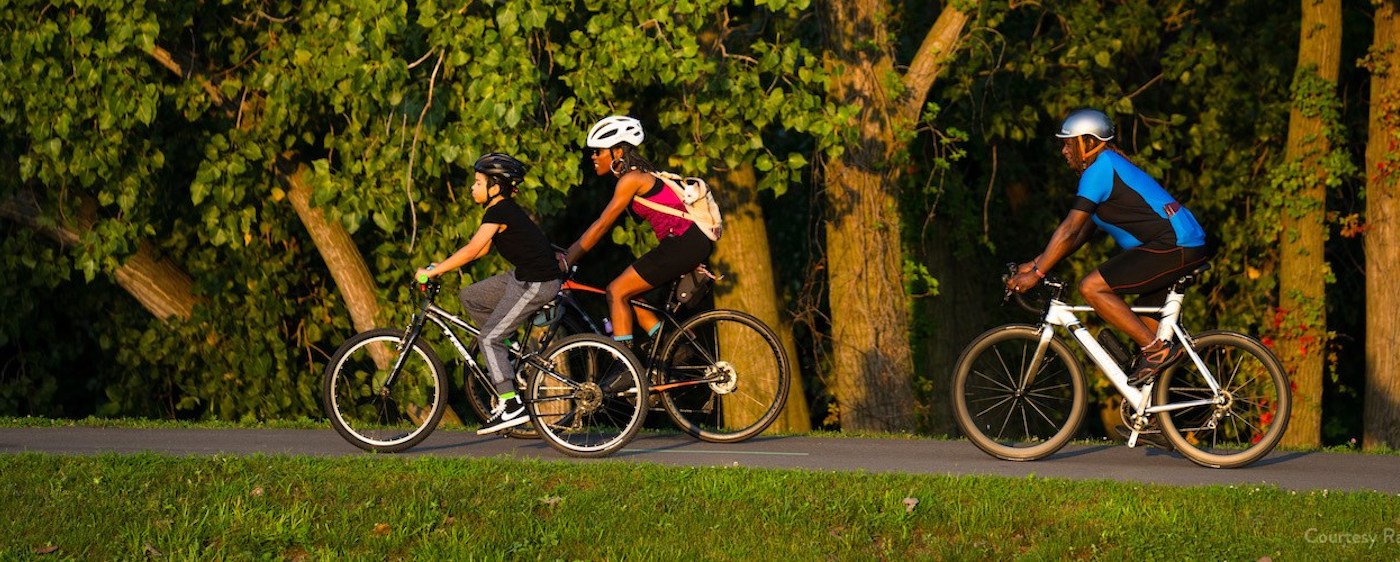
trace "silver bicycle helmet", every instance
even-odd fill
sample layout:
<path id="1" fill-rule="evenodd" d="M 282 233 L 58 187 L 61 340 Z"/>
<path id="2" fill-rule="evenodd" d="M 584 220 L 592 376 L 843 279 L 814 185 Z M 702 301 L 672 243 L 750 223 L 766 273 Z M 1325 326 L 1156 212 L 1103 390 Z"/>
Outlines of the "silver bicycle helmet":
<path id="1" fill-rule="evenodd" d="M 1092 136 L 1101 141 L 1109 141 L 1114 138 L 1115 132 L 1112 122 L 1108 116 L 1102 112 L 1094 109 L 1079 109 L 1070 113 L 1063 123 L 1060 131 L 1055 136 L 1059 138 L 1072 138 L 1085 135 Z"/>
<path id="2" fill-rule="evenodd" d="M 601 149 L 611 148 L 625 142 L 638 147 L 644 139 L 644 134 L 641 122 L 634 118 L 623 116 L 611 116 L 601 120 L 590 129 L 586 142 L 586 147 Z"/>

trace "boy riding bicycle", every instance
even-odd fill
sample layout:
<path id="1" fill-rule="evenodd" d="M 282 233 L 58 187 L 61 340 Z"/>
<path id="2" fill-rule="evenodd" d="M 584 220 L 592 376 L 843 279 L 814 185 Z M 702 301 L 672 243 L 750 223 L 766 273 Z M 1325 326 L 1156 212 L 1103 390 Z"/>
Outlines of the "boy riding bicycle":
<path id="1" fill-rule="evenodd" d="M 500 400 L 492 415 L 476 433 L 486 434 L 518 426 L 529 421 L 525 406 L 515 387 L 506 339 L 534 313 L 557 296 L 562 282 L 563 270 L 549 241 L 541 229 L 512 198 L 525 176 L 526 166 L 517 159 L 503 153 L 491 153 L 483 156 L 474 163 L 475 179 L 471 191 L 472 200 L 485 207 L 481 225 L 468 243 L 445 260 L 418 270 L 415 277 L 421 280 L 451 271 L 486 255 L 494 245 L 502 256 L 516 268 L 463 287 L 459 296 L 464 309 L 480 329 L 480 341 L 487 369 Z"/>

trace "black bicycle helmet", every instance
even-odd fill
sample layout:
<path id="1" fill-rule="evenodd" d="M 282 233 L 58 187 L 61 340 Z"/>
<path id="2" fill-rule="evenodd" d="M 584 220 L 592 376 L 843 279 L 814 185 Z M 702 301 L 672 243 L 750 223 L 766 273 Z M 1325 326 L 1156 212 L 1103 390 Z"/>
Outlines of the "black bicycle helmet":
<path id="1" fill-rule="evenodd" d="M 515 158 L 503 153 L 489 153 L 480 157 L 474 165 L 474 170 L 493 180 L 495 184 L 501 186 L 504 194 L 506 191 L 513 192 L 520 183 L 524 180 L 527 169 L 526 165 Z"/>

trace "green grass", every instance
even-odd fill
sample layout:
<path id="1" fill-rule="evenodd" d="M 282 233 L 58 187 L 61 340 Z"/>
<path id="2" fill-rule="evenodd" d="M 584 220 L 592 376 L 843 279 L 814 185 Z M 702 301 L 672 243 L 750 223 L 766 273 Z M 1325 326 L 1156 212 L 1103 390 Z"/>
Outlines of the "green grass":
<path id="1" fill-rule="evenodd" d="M 1396 559 L 1400 553 L 1400 498 L 1379 493 L 1291 492 L 1268 487 L 1179 488 L 1114 482 L 821 472 L 735 468 L 680 468 L 616 462 L 562 463 L 505 458 L 465 459 L 374 457 L 333 458 L 275 457 L 66 456 L 18 454 L 0 456 L 0 507 L 8 521 L 0 538 L 0 560 L 117 559 L 205 560 L 276 559 L 310 560 L 613 559 L 759 560 L 856 559 L 1204 559 L 1219 560 Z M 1334 542 L 1369 536 L 1379 539 L 1372 544 Z"/>

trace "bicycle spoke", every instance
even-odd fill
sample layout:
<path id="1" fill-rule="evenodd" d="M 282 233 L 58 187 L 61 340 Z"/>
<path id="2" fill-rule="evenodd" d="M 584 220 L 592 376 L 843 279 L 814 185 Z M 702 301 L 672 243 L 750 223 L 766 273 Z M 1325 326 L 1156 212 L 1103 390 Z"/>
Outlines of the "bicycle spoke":
<path id="1" fill-rule="evenodd" d="M 980 370 L 973 369 L 972 374 L 984 379 L 988 382 L 996 385 L 999 390 L 1010 392 L 1014 391 L 1013 387 L 1007 384 L 1003 384 Z"/>
<path id="2" fill-rule="evenodd" d="M 1197 337 L 1195 348 L 1205 364 L 1215 369 L 1220 390 L 1219 396 L 1209 388 L 1206 377 L 1193 362 L 1182 364 L 1165 375 L 1164 386 L 1159 388 L 1156 400 L 1159 404 L 1206 400 L 1224 402 L 1219 405 L 1208 405 L 1165 411 L 1162 419 L 1163 433 L 1177 432 L 1183 440 L 1177 446 L 1193 462 L 1214 467 L 1234 467 L 1247 465 L 1268 453 L 1281 438 L 1286 424 L 1290 402 L 1287 379 L 1278 363 L 1261 343 L 1243 335 L 1227 332 L 1214 332 Z"/>

